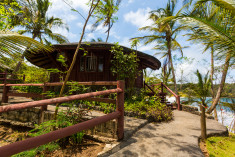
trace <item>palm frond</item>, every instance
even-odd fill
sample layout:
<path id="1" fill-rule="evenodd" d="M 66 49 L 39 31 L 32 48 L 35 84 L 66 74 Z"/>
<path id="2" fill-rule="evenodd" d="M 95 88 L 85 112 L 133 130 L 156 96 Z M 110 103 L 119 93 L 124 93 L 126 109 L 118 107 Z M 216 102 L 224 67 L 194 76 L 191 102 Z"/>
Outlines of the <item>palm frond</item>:
<path id="1" fill-rule="evenodd" d="M 53 51 L 53 48 L 44 45 L 37 41 L 32 39 L 32 38 L 17 34 L 18 33 L 7 31 L 0 31 L 0 50 L 1 54 L 4 54 L 13 57 L 20 54 L 24 54 L 23 53 L 27 48 L 27 51 L 29 51 L 33 53 L 42 52 L 48 52 L 48 53 Z"/>

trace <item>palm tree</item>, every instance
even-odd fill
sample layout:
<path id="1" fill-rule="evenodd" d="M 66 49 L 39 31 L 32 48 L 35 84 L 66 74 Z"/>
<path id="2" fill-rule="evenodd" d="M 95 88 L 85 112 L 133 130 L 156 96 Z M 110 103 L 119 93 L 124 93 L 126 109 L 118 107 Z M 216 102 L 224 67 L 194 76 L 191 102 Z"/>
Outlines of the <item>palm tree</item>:
<path id="1" fill-rule="evenodd" d="M 24 12 L 22 18 L 24 18 L 25 19 L 22 26 L 24 27 L 24 29 L 19 31 L 20 34 L 30 33 L 31 34 L 33 39 L 39 39 L 40 43 L 50 44 L 49 38 L 50 39 L 57 42 L 58 43 L 63 43 L 68 42 L 67 38 L 57 33 L 53 33 L 51 29 L 56 27 L 60 27 L 65 28 L 68 30 L 68 28 L 63 22 L 60 18 L 51 17 L 47 17 L 47 12 L 51 3 L 47 0 L 25 0 L 21 2 L 20 2 L 23 12 Z"/>
<path id="2" fill-rule="evenodd" d="M 223 67 L 222 74 L 222 78 L 216 95 L 211 106 L 207 112 L 210 113 L 213 111 L 218 103 L 224 87 L 225 82 L 228 69 L 231 64 L 234 63 L 235 53 L 234 54 L 235 46 L 235 35 L 234 37 L 235 31 L 234 32 L 235 24 L 235 18 L 234 14 L 235 6 L 227 0 L 199 0 L 194 3 L 196 4 L 191 12 L 178 16 L 177 18 L 184 22 L 184 24 L 190 27 L 193 32 L 194 36 L 191 37 L 191 40 L 197 40 L 208 43 L 212 43 L 215 50 L 216 50 L 217 54 L 216 54 L 219 59 L 226 58 Z M 166 21 L 174 19 L 176 17 L 170 17 Z M 208 16 L 208 12 L 210 12 L 210 16 Z"/>
<path id="3" fill-rule="evenodd" d="M 153 32 L 153 34 L 141 37 L 135 37 L 130 40 L 137 39 L 144 41 L 144 44 L 147 44 L 151 43 L 156 42 L 157 45 L 153 48 L 163 51 L 163 57 L 167 57 L 168 58 L 172 74 L 174 84 L 175 92 L 178 93 L 176 84 L 176 80 L 174 67 L 172 57 L 172 50 L 180 50 L 182 56 L 184 54 L 183 53 L 181 45 L 177 42 L 176 38 L 178 33 L 184 29 L 185 29 L 185 26 L 181 25 L 179 25 L 174 21 L 173 20 L 165 22 L 162 22 L 163 19 L 174 16 L 175 12 L 175 8 L 176 2 L 172 0 L 168 0 L 168 2 L 166 8 L 161 8 L 155 11 L 152 11 L 150 17 L 149 17 L 154 23 L 153 25 L 140 28 L 140 30 L 146 30 L 150 32 Z M 176 13 L 177 16 L 181 11 L 181 10 Z"/>
<path id="4" fill-rule="evenodd" d="M 7 58 L 7 60 L 11 58 L 14 60 L 19 60 L 20 57 L 27 47 L 30 52 L 34 53 L 42 51 L 48 52 L 52 52 L 53 50 L 50 46 L 46 46 L 33 39 L 29 37 L 24 36 L 10 30 L 15 26 L 16 21 L 12 20 L 14 19 L 23 12 L 18 9 L 20 9 L 19 4 L 16 2 L 10 4 L 9 6 L 9 2 L 5 2 L 5 1 L 0 3 L 1 4 L 0 11 L 1 12 L 0 19 L 0 54 L 1 64 L 5 64 L 6 60 Z"/>
<path id="5" fill-rule="evenodd" d="M 200 103 L 201 117 L 200 122 L 201 120 L 201 136 L 202 140 L 205 140 L 207 138 L 206 131 L 206 121 L 205 112 L 205 108 L 207 108 L 207 104 L 206 97 L 209 96 L 210 92 L 209 93 L 210 89 L 211 83 L 209 75 L 208 75 L 209 73 L 206 74 L 204 78 L 203 78 L 201 74 L 197 69 L 196 75 L 198 79 L 198 83 L 194 86 L 192 87 L 195 97 L 200 99 L 200 101 L 197 101 Z"/>
<path id="6" fill-rule="evenodd" d="M 99 23 L 103 23 L 103 27 L 108 27 L 106 33 L 107 33 L 106 42 L 108 41 L 110 30 L 115 22 L 116 22 L 118 18 L 115 16 L 113 15 L 118 11 L 121 0 L 103 0 L 105 1 L 100 1 L 99 4 L 95 10 L 94 13 L 93 17 L 97 18 L 96 19 L 95 23 L 93 25 L 93 31 L 101 24 Z"/>
<path id="7" fill-rule="evenodd" d="M 103 42 L 103 39 L 100 37 L 96 38 L 98 39 L 93 38 L 92 37 L 91 42 Z"/>
<path id="8" fill-rule="evenodd" d="M 32 34 L 32 38 L 34 39 L 38 39 L 41 43 L 44 43 L 48 45 L 52 45 L 51 44 L 50 40 L 56 41 L 58 43 L 63 43 L 68 42 L 67 38 L 57 33 L 53 33 L 51 29 L 54 27 L 62 27 L 68 29 L 61 19 L 59 18 L 51 17 L 47 17 L 47 12 L 49 7 L 51 3 L 47 0 L 25 0 L 20 2 L 21 8 L 23 12 L 23 15 L 18 19 L 23 21 L 20 26 L 25 28 L 23 30 L 19 30 L 19 33 L 22 34 L 28 33 Z M 22 62 L 24 58 L 24 53 L 21 57 L 21 61 L 19 61 L 16 67 L 13 72 L 14 73 L 15 73 L 19 70 L 21 63 Z"/>

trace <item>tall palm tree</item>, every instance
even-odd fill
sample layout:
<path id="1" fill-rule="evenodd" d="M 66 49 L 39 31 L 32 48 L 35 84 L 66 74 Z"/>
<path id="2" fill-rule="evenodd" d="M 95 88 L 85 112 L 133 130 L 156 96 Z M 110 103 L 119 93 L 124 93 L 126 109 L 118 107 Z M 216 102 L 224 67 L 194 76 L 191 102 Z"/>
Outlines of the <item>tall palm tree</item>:
<path id="1" fill-rule="evenodd" d="M 222 93 L 226 78 L 227 72 L 230 66 L 235 60 L 235 52 L 234 54 L 235 46 L 235 30 L 234 32 L 235 24 L 235 18 L 234 13 L 235 7 L 234 3 L 229 3 L 229 0 L 197 0 L 192 10 L 192 11 L 176 17 L 177 18 L 184 22 L 184 24 L 190 27 L 193 32 L 194 36 L 191 37 L 192 40 L 206 41 L 206 43 L 213 43 L 213 47 L 217 53 L 216 55 L 221 59 L 226 58 L 224 63 L 222 72 L 222 76 L 218 90 L 216 95 L 211 106 L 207 112 L 210 113 L 214 110 L 219 101 L 220 97 Z M 174 19 L 175 17 L 170 17 L 166 21 Z M 208 19 L 208 12 L 210 12 L 211 17 L 210 15 Z"/>
<path id="2" fill-rule="evenodd" d="M 174 21 L 173 20 L 165 22 L 162 22 L 162 19 L 164 19 L 168 17 L 173 17 L 171 16 L 178 15 L 181 11 L 182 10 L 178 11 L 175 15 L 175 9 L 176 1 L 172 0 L 168 0 L 168 2 L 166 8 L 161 8 L 155 11 L 151 12 L 150 18 L 154 23 L 153 25 L 140 28 L 140 30 L 145 30 L 153 33 L 154 34 L 144 36 L 142 37 L 136 37 L 131 39 L 131 40 L 136 39 L 142 40 L 146 44 L 153 43 L 154 41 L 157 45 L 153 48 L 163 51 L 163 57 L 167 57 L 168 58 L 172 74 L 174 84 L 175 92 L 178 93 L 176 82 L 175 72 L 173 63 L 172 54 L 172 50 L 176 50 L 179 49 L 181 53 L 182 56 L 184 54 L 183 53 L 181 45 L 177 42 L 176 38 L 178 33 L 184 29 L 185 29 L 185 26 L 181 25 L 179 25 Z"/>
<path id="3" fill-rule="evenodd" d="M 24 29 L 19 31 L 20 34 L 30 33 L 31 34 L 33 39 L 37 39 L 42 43 L 44 43 L 48 45 L 52 45 L 51 44 L 50 40 L 56 41 L 58 43 L 63 43 L 68 42 L 67 38 L 57 33 L 53 33 L 51 29 L 54 27 L 59 27 L 66 28 L 68 31 L 68 28 L 63 22 L 60 18 L 51 17 L 47 17 L 47 12 L 51 3 L 47 0 L 23 0 L 25 1 L 20 1 L 21 8 L 23 11 L 23 15 L 18 19 L 23 21 L 20 26 L 24 27 Z M 21 61 L 19 61 L 16 67 L 13 72 L 14 73 L 15 73 L 19 70 L 21 63 L 22 62 L 24 58 L 24 53 L 21 57 Z"/>
<path id="4" fill-rule="evenodd" d="M 60 18 L 50 17 L 47 16 L 47 12 L 51 3 L 50 2 L 49 0 L 25 0 L 20 2 L 23 12 L 22 18 L 24 18 L 25 19 L 22 26 L 24 27 L 24 29 L 19 31 L 20 34 L 24 34 L 27 33 L 32 34 L 32 38 L 35 39 L 39 39 L 40 43 L 50 44 L 49 38 L 50 39 L 58 43 L 61 43 L 68 42 L 67 38 L 57 33 L 52 33 L 52 28 L 58 27 L 65 28 L 68 30 L 68 28 L 63 22 Z"/>
<path id="5" fill-rule="evenodd" d="M 0 54 L 1 64 L 5 64 L 5 59 L 9 59 L 11 58 L 15 60 L 18 60 L 26 48 L 28 47 L 28 51 L 30 51 L 34 53 L 37 52 L 41 51 L 50 52 L 54 49 L 50 48 L 52 47 L 46 46 L 33 39 L 29 37 L 24 36 L 10 30 L 15 27 L 15 23 L 14 19 L 23 12 L 20 9 L 19 4 L 15 1 L 2 1 L 4 2 L 0 2 L 0 13 L 1 11 L 0 18 Z"/>
<path id="6" fill-rule="evenodd" d="M 211 83 L 209 75 L 208 75 L 209 73 L 206 74 L 204 78 L 203 78 L 201 74 L 197 69 L 196 75 L 198 79 L 198 83 L 194 86 L 192 88 L 196 97 L 200 99 L 199 104 L 200 102 L 201 117 L 200 122 L 201 120 L 201 136 L 202 140 L 205 140 L 207 138 L 206 131 L 206 123 L 205 108 L 207 108 L 207 104 L 206 97 L 209 96 L 210 92 L 209 93 L 210 89 Z"/>
<path id="7" fill-rule="evenodd" d="M 106 42 L 108 41 L 110 30 L 115 22 L 116 22 L 118 18 L 115 16 L 114 16 L 117 12 L 119 8 L 119 3 L 120 5 L 121 0 L 102 0 L 104 1 L 100 1 L 99 4 L 95 10 L 94 13 L 93 17 L 97 18 L 96 19 L 95 23 L 93 25 L 93 30 L 95 30 L 101 22 L 102 24 L 103 22 L 103 27 L 108 27 L 106 33 L 107 33 Z"/>

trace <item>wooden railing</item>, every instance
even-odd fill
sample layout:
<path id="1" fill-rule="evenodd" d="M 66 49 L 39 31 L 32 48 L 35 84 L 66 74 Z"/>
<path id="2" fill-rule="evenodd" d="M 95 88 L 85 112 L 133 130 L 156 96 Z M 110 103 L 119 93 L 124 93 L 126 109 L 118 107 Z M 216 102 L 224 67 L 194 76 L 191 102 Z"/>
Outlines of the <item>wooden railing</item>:
<path id="1" fill-rule="evenodd" d="M 148 88 L 153 94 L 161 96 L 164 95 L 164 88 L 168 90 L 171 94 L 173 94 L 176 99 L 177 107 L 178 110 L 182 110 L 182 105 L 180 103 L 180 96 L 176 94 L 168 87 L 162 82 L 158 84 L 148 85 L 144 82 L 144 86 Z M 155 86 L 160 86 L 160 92 L 158 91 L 160 93 L 156 93 L 154 89 L 154 87 L 157 87 Z"/>
<path id="2" fill-rule="evenodd" d="M 20 81 L 21 80 L 23 83 L 25 80 L 25 75 L 19 74 L 15 74 L 7 73 L 7 71 L 3 72 L 5 73 L 0 73 L 0 82 L 2 82 L 4 84 L 8 82 L 9 81 Z M 19 76 L 23 78 L 22 79 L 15 79 L 14 76 L 18 76 L 19 78 Z"/>
<path id="3" fill-rule="evenodd" d="M 112 113 L 84 122 L 71 126 L 64 128 L 42 135 L 36 137 L 28 138 L 28 139 L 4 146 L 0 147 L 0 155 L 5 157 L 13 155 L 18 153 L 24 151 L 34 148 L 47 143 L 63 138 L 84 130 L 92 128 L 95 126 L 113 119 L 117 119 L 117 136 L 119 140 L 123 139 L 124 135 L 124 85 L 125 85 L 124 81 L 118 81 L 116 82 L 92 82 L 91 85 L 117 85 L 117 88 L 108 90 L 88 93 L 56 98 L 36 101 L 24 103 L 10 105 L 4 106 L 0 106 L 0 113 L 16 110 L 28 108 L 41 106 L 45 106 L 49 104 L 53 104 L 66 102 L 74 100 L 89 99 L 91 98 L 96 101 L 95 96 L 106 95 L 113 93 L 117 93 L 116 106 L 116 111 Z M 110 99 L 110 101 L 113 100 L 114 99 Z"/>

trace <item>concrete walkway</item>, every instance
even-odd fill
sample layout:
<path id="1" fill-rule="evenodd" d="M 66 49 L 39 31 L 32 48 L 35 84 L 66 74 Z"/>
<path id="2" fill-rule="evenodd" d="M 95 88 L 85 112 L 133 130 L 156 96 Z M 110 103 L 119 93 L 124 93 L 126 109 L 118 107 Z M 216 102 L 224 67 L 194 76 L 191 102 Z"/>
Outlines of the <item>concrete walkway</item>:
<path id="1" fill-rule="evenodd" d="M 174 120 L 168 123 L 149 123 L 143 127 L 138 131 L 130 138 L 121 142 L 117 148 L 116 146 L 116 153 L 103 155 L 101 156 L 122 157 L 153 157 L 157 156 L 164 157 L 197 157 L 204 156 L 201 151 L 198 145 L 198 138 L 200 135 L 200 116 L 192 114 L 187 112 L 174 110 Z M 214 134 L 214 135 L 218 134 L 225 135 L 228 133 L 226 128 L 215 120 L 207 119 L 207 133 L 210 135 Z"/>
<path id="2" fill-rule="evenodd" d="M 114 143 L 112 144 L 108 144 L 107 150 L 105 150 L 98 156 L 124 157 L 153 157 L 157 156 L 164 157 L 197 157 L 204 156 L 201 151 L 198 145 L 198 139 L 200 136 L 200 116 L 192 114 L 187 112 L 174 110 L 174 120 L 168 123 L 149 123 L 145 120 L 134 118 L 129 117 L 125 117 L 125 123 L 124 127 L 125 131 L 125 136 L 123 141 Z M 227 128 L 221 124 L 216 121 L 211 119 L 207 119 L 207 135 L 224 135 L 228 134 Z M 31 99 L 14 97 L 10 97 L 9 100 L 10 103 L 18 103 L 28 101 L 32 101 Z M 93 111 L 92 114 L 95 117 L 103 115 L 102 113 Z M 53 111 L 55 107 L 49 105 L 47 109 Z"/>

